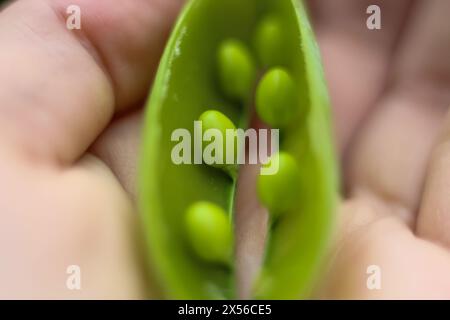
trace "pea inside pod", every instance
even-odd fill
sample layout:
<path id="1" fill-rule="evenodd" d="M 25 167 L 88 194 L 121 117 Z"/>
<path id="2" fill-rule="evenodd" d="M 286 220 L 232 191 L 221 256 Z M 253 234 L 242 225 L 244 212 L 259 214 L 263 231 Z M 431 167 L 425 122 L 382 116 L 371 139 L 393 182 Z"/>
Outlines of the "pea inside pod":
<path id="1" fill-rule="evenodd" d="M 251 90 L 256 76 L 256 69 L 253 58 L 247 47 L 240 41 L 234 39 L 230 39 L 223 42 L 220 46 L 218 52 L 218 72 L 222 89 L 227 96 L 234 99 L 239 100 L 245 99 Z"/>
<path id="2" fill-rule="evenodd" d="M 217 205 L 206 202 L 198 202 L 190 206 L 186 214 L 186 226 L 187 236 L 191 243 L 194 251 L 201 258 L 214 263 L 222 263 L 226 264 L 230 263 L 232 248 L 232 231 L 225 211 Z"/>
<path id="3" fill-rule="evenodd" d="M 210 110 L 203 112 L 199 119 L 202 124 L 202 128 L 206 131 L 205 135 L 208 141 L 212 142 L 208 144 L 207 142 L 203 144 L 203 159 L 205 163 L 224 170 L 234 178 L 236 177 L 237 171 L 238 144 L 237 144 L 235 132 L 236 128 L 233 122 L 221 112 L 214 110 Z"/>
<path id="4" fill-rule="evenodd" d="M 270 213 L 275 216 L 293 209 L 296 205 L 300 205 L 298 202 L 298 194 L 301 189 L 301 176 L 300 169 L 295 159 L 288 153 L 283 152 L 274 154 L 265 166 L 275 166 L 277 169 L 276 173 L 269 175 L 260 175 L 257 184 L 259 197 L 262 204 L 269 208 Z"/>
<path id="5" fill-rule="evenodd" d="M 337 177 L 330 131 L 327 92 L 315 41 L 302 3 L 294 0 L 190 0 L 181 14 L 164 52 L 147 107 L 139 172 L 139 202 L 148 242 L 149 261 L 166 297 L 186 299 L 218 299 L 237 298 L 233 247 L 233 239 L 236 184 L 239 175 L 238 166 L 233 165 L 232 175 L 226 167 L 205 163 L 175 164 L 170 157 L 174 144 L 171 137 L 174 130 L 183 129 L 196 136 L 194 122 L 201 120 L 207 129 L 223 130 L 237 128 L 248 128 L 253 100 L 256 105 L 257 115 L 269 125 L 280 130 L 282 136 L 278 170 L 274 175 L 258 177 L 259 200 L 277 220 L 270 227 L 266 252 L 260 274 L 254 281 L 252 298 L 277 299 L 305 298 L 310 291 L 328 242 L 337 192 Z M 204 156 L 205 144 L 191 141 L 192 151 L 200 151 Z M 229 150 L 222 144 L 220 148 L 223 160 Z"/>
<path id="6" fill-rule="evenodd" d="M 298 116 L 300 109 L 295 82 L 287 71 L 281 68 L 274 68 L 265 74 L 259 85 L 258 84 L 256 103 L 257 110 L 260 118 L 273 127 L 278 128 L 286 127 L 290 122 Z"/>

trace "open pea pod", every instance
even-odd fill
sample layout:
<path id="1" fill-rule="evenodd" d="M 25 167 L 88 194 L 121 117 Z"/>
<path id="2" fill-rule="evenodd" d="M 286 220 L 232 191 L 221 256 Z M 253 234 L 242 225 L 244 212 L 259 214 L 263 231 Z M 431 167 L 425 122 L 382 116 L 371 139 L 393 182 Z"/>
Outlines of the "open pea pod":
<path id="1" fill-rule="evenodd" d="M 291 299 L 308 297 L 328 243 L 337 193 L 337 176 L 330 131 L 329 103 L 317 46 L 303 5 L 295 0 L 193 0 L 188 2 L 179 18 L 162 58 L 147 107 L 139 172 L 140 208 L 145 224 L 150 262 L 166 297 L 180 299 L 217 299 L 236 298 L 233 254 L 226 252 L 232 246 L 232 237 L 228 237 L 228 229 L 221 225 L 226 221 L 232 226 L 233 220 L 237 170 L 222 170 L 214 166 L 174 163 L 172 156 L 174 146 L 173 131 L 184 127 L 195 138 L 194 120 L 215 116 L 204 112 L 213 109 L 237 127 L 245 128 L 249 122 L 250 108 L 255 100 L 261 117 L 274 127 L 281 127 L 281 152 L 280 163 L 288 163 L 279 171 L 286 176 L 262 178 L 260 194 L 272 210 L 283 207 L 283 213 L 271 224 L 263 266 L 254 284 L 253 297 L 268 299 Z M 277 110 L 276 98 L 292 106 Z M 285 192 L 275 189 L 285 181 L 294 181 L 282 187 Z M 256 71 L 267 76 L 259 80 Z M 222 212 L 226 212 L 229 216 L 224 221 Z M 294 203 L 284 208 L 289 201 Z"/>

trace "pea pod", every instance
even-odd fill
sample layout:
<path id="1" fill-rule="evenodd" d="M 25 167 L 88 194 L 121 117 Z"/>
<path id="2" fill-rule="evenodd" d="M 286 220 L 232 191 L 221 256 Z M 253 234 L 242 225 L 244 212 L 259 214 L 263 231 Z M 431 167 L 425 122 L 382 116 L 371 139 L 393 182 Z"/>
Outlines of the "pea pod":
<path id="1" fill-rule="evenodd" d="M 187 3 L 176 24 L 161 61 L 148 104 L 144 126 L 142 152 L 139 170 L 139 202 L 148 242 L 149 259 L 166 297 L 186 299 L 218 299 L 237 298 L 233 259 L 227 252 L 232 242 L 224 230 L 233 230 L 234 203 L 236 188 L 236 177 L 220 167 L 201 164 L 175 164 L 172 159 L 174 130 L 184 128 L 195 138 L 193 123 L 210 110 L 217 112 L 212 119 L 224 119 L 217 127 L 231 127 L 246 128 L 249 122 L 251 105 L 255 102 L 258 113 L 268 124 L 281 129 L 281 147 L 280 168 L 280 174 L 287 177 L 260 178 L 259 184 L 261 201 L 276 213 L 276 221 L 270 225 L 269 237 L 261 273 L 254 283 L 253 298 L 274 299 L 304 298 L 308 296 L 328 242 L 337 192 L 337 177 L 330 131 L 329 103 L 318 50 L 303 4 L 294 0 L 193 0 Z M 223 236 L 211 235 L 206 226 L 218 229 Z M 208 221 L 195 228 L 195 221 L 203 217 Z M 200 245 L 209 237 L 214 241 L 204 248 Z M 191 145 L 193 154 L 200 147 L 193 141 Z M 285 194 L 276 188 L 286 188 L 290 191 Z M 231 228 L 223 228 L 224 221 L 230 223 Z M 186 215 L 191 215 L 188 225 L 186 229 Z M 228 215 L 228 219 L 223 219 L 223 212 Z"/>

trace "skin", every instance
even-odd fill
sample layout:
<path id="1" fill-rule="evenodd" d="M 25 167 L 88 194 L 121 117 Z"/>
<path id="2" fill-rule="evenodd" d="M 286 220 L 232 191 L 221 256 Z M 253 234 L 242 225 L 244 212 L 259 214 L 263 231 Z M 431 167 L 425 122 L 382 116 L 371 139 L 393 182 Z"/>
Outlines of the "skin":
<path id="1" fill-rule="evenodd" d="M 59 0 L 47 1 L 19 0 L 0 13 L 0 101 L 0 257 L 0 298 L 146 298 L 155 296 L 143 267 L 137 216 L 134 206 L 135 168 L 142 106 L 172 24 L 182 3 L 178 0 L 135 0 L 114 6 L 107 0 L 77 0 L 82 9 L 82 31 L 68 31 L 64 25 L 65 8 L 73 1 Z M 344 174 L 344 191 L 335 241 L 314 298 L 450 298 L 450 261 L 449 246 L 450 203 L 448 195 L 450 172 L 446 161 L 450 156 L 450 116 L 446 115 L 450 100 L 448 85 L 450 77 L 450 26 L 446 15 L 450 8 L 450 2 L 445 0 L 414 1 L 377 1 L 382 7 L 383 28 L 379 32 L 365 29 L 366 9 L 370 1 L 352 0 L 341 2 L 323 0 L 311 2 L 312 15 L 322 52 L 333 105 L 335 133 Z M 82 270 L 82 291 L 70 291 L 65 287 L 67 265 L 78 264 Z M 379 265 L 382 271 L 382 290 L 368 290 L 366 286 L 368 265 Z M 249 216 L 262 210 L 257 203 L 246 202 L 241 211 Z M 253 192 L 251 180 L 243 183 Z M 251 177 L 252 173 L 244 169 L 243 177 Z M 264 219 L 255 228 L 263 229 Z M 258 246 L 247 243 L 247 248 Z"/>

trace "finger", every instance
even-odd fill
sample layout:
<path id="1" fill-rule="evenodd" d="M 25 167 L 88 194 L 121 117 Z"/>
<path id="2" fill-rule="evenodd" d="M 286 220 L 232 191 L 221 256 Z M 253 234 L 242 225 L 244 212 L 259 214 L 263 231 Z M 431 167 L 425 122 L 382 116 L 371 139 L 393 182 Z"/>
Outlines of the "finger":
<path id="1" fill-rule="evenodd" d="M 446 118 L 445 129 L 439 142 L 434 148 L 429 166 L 425 188 L 417 221 L 417 234 L 422 237 L 429 239 L 442 244 L 447 247 L 450 247 L 450 236 L 449 232 L 450 226 L 450 200 L 449 196 L 450 184 L 450 170 L 448 165 L 450 158 L 450 112 Z"/>
<path id="2" fill-rule="evenodd" d="M 450 92 L 446 86 L 446 77 L 450 77 L 450 72 L 447 58 L 450 54 L 450 24 L 445 14 L 450 8 L 449 1 L 434 0 L 418 2 L 405 36 L 402 41 L 392 67 L 393 73 L 386 91 L 385 98 L 380 102 L 380 106 L 368 122 L 355 150 L 351 175 L 353 193 L 363 189 L 370 189 L 387 201 L 404 206 L 409 212 L 410 218 L 414 218 L 418 208 L 429 156 L 450 100 Z"/>
<path id="3" fill-rule="evenodd" d="M 408 210 L 409 214 L 406 218 L 411 219 L 419 204 L 427 161 L 441 118 L 441 110 L 433 108 L 428 101 L 418 99 L 397 93 L 394 93 L 384 99 L 376 113 L 372 117 L 366 126 L 356 146 L 351 164 L 350 178 L 351 192 L 354 195 L 367 191 L 373 192 L 386 201 L 403 207 Z"/>
<path id="4" fill-rule="evenodd" d="M 110 168 L 126 191 L 133 197 L 136 197 L 136 175 L 138 159 L 138 154 L 141 131 L 141 127 L 143 112 L 142 110 L 137 110 L 130 114 L 119 118 L 109 125 L 92 147 L 92 152 L 98 157 Z"/>
<path id="5" fill-rule="evenodd" d="M 398 209 L 374 199 L 369 199 L 364 196 L 344 203 L 341 207 L 341 217 L 345 217 L 340 234 L 327 264 L 321 286 L 317 290 L 316 297 L 322 299 L 449 299 L 450 278 L 445 276 L 450 265 L 450 256 L 441 248 L 427 241 L 417 238 L 411 230 L 390 211 Z M 370 286 L 377 282 L 379 286 L 375 288 Z M 377 279 L 375 283 L 371 281 Z"/>
<path id="6" fill-rule="evenodd" d="M 410 1 L 363 1 L 359 0 L 341 1 L 326 0 L 324 1 L 310 1 L 313 20 L 319 43 L 321 49 L 333 107 L 335 130 L 340 153 L 344 153 L 359 124 L 365 115 L 375 103 L 383 89 L 390 59 L 410 5 Z M 382 30 L 368 30 L 366 23 L 369 16 L 366 12 L 367 8 L 372 4 L 380 5 Z"/>
<path id="7" fill-rule="evenodd" d="M 0 220 L 0 251 L 2 259 L 0 265 L 0 299 L 141 299 L 147 296 L 147 282 L 141 265 L 139 241 L 139 221 L 131 201 L 110 171 L 103 163 L 91 155 L 86 155 L 78 162 L 65 171 L 45 170 L 35 170 L 9 153 L 0 156 L 0 175 L 6 183 L 0 184 Z M 70 290 L 74 284 L 80 286 L 80 290 Z M 70 271 L 69 266 L 79 267 L 78 271 Z M 71 274 L 79 279 L 70 283 Z"/>
<path id="8" fill-rule="evenodd" d="M 80 0 L 76 1 L 60 0 L 47 1 L 19 0 L 3 10 L 0 16 L 0 81 L 2 85 L 0 89 L 0 127 L 2 143 L 11 145 L 16 150 L 26 155 L 34 161 L 42 160 L 63 163 L 71 162 L 80 157 L 107 124 L 116 110 L 122 110 L 142 100 L 145 96 L 166 37 L 181 1 L 177 0 L 141 0 L 112 3 L 106 0 Z M 66 27 L 66 8 L 74 3 L 81 8 L 81 30 L 70 31 Z"/>

